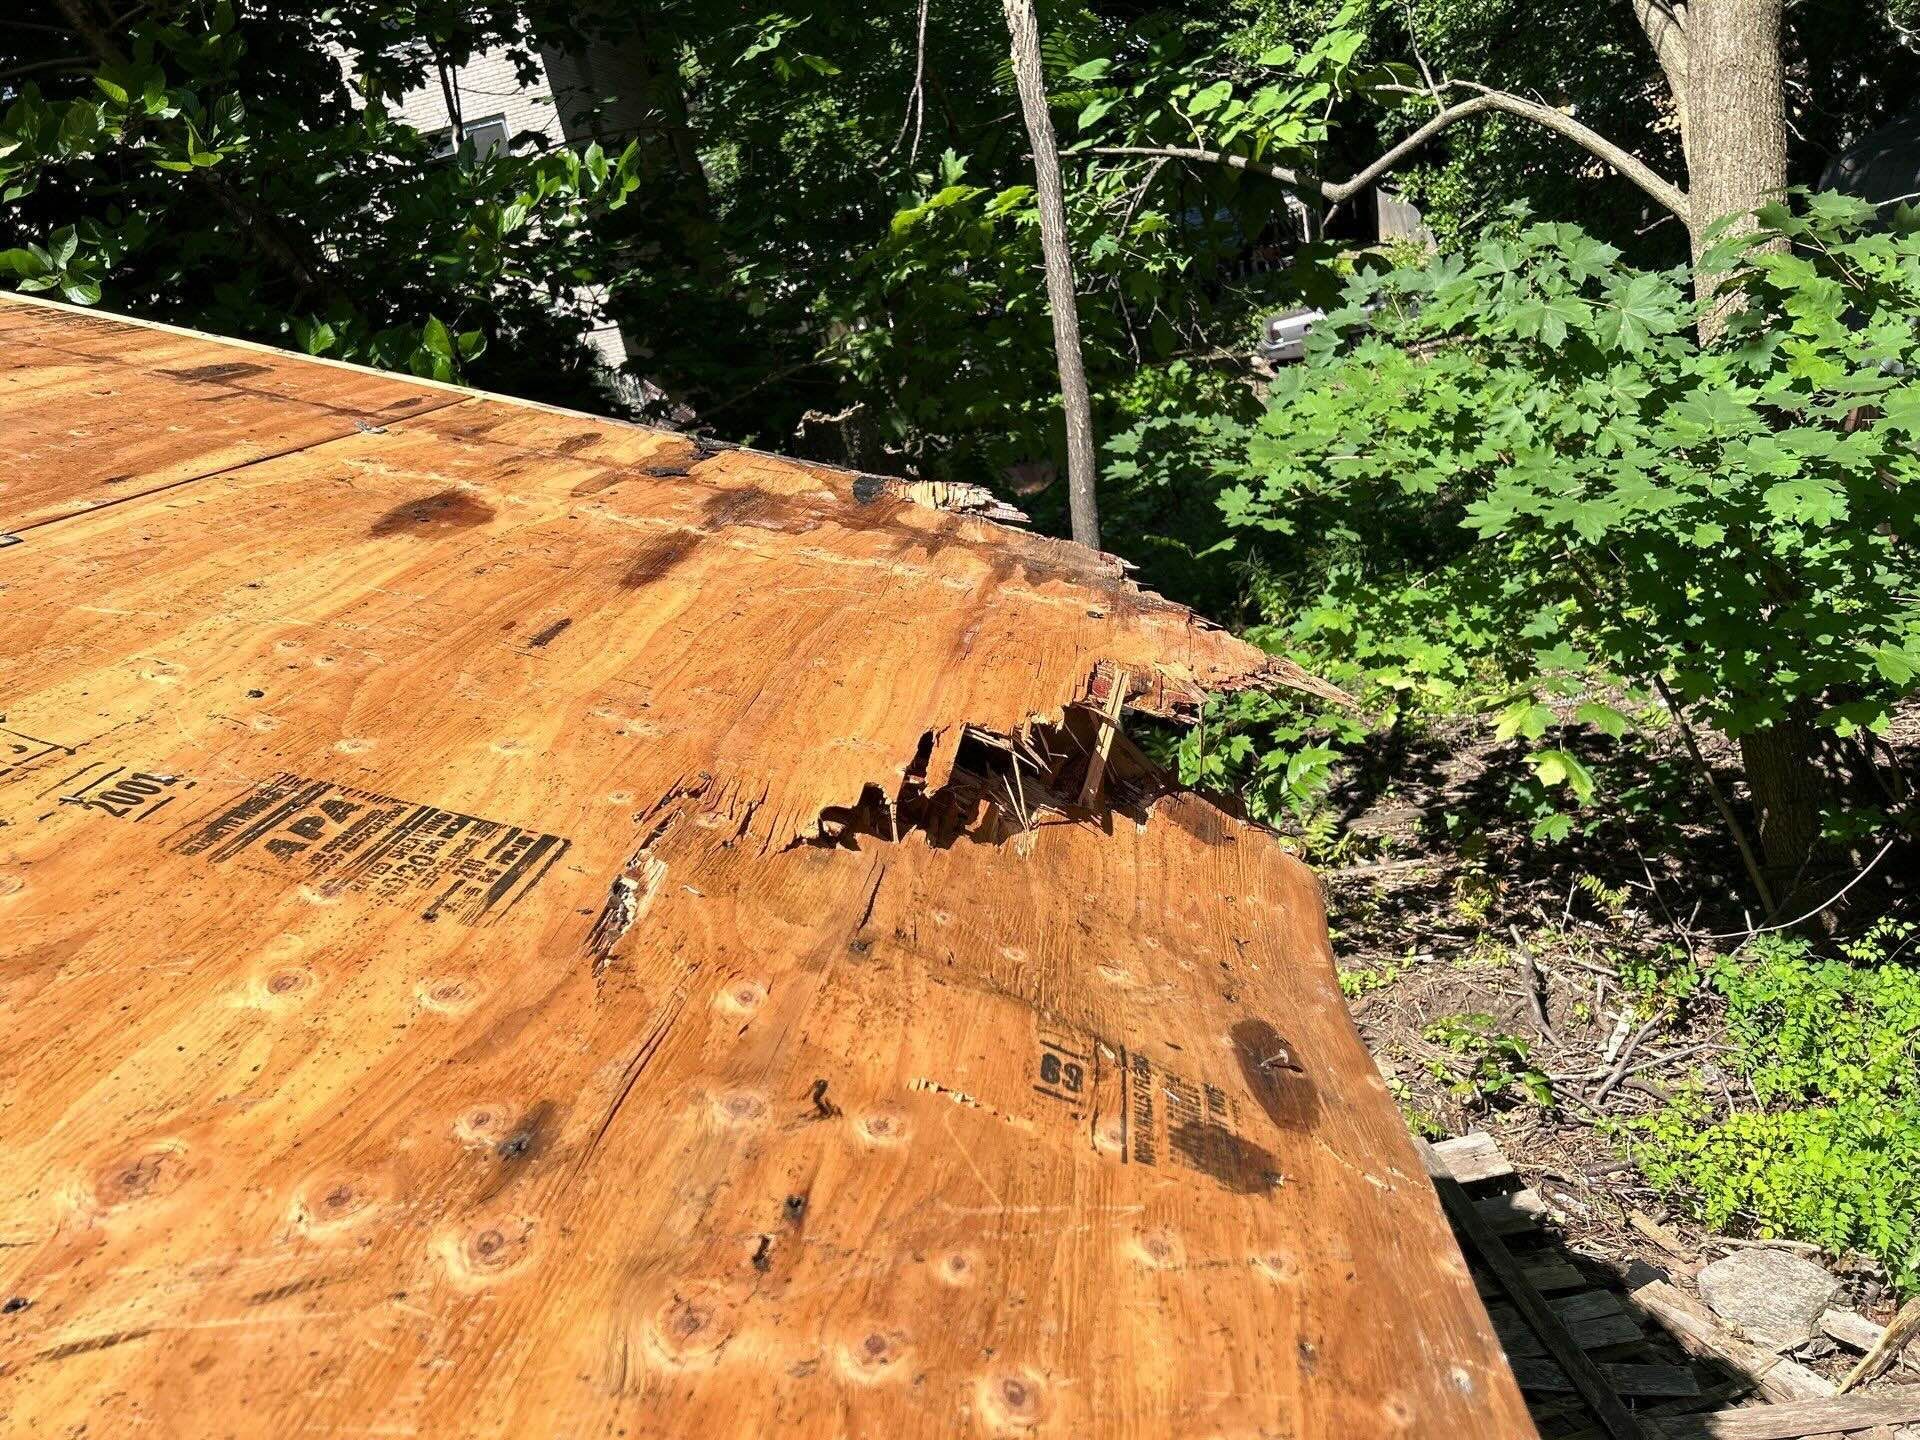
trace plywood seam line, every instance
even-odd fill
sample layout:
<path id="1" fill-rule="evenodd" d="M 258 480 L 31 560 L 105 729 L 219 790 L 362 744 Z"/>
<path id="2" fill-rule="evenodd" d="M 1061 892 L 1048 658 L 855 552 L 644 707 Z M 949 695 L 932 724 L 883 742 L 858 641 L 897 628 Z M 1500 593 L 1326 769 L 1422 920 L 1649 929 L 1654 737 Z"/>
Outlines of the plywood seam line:
<path id="1" fill-rule="evenodd" d="M 364 432 L 357 430 L 353 433 L 315 439 L 141 490 L 133 491 L 88 505 L 84 508 L 27 520 L 18 524 L 12 533 L 14 543 L 24 542 L 26 532 L 70 520 L 93 516 L 130 502 L 145 500 L 198 482 L 232 476 L 256 466 L 315 451 L 356 438 Z M 446 409 L 462 402 L 451 399 L 444 404 L 413 412 L 404 417 L 394 417 L 388 423 L 389 428 Z"/>
<path id="2" fill-rule="evenodd" d="M 871 487 L 928 508 L 979 517 L 998 523 L 1025 526 L 1029 516 L 994 496 L 988 488 L 963 482 L 915 480 L 879 475 L 829 461 L 808 460 L 807 467 L 846 476 L 857 488 Z M 576 418 L 580 412 L 558 405 L 286 349 L 261 342 L 222 337 L 222 345 L 303 364 L 370 377 L 392 378 L 422 388 L 450 394 L 449 405 L 471 399 L 487 400 L 550 415 Z M 127 325 L 199 341 L 207 338 L 199 332 L 142 317 L 112 315 L 35 295 L 0 292 L 0 310 L 11 305 Z M 792 456 L 618 417 L 594 416 L 596 423 L 656 434 L 680 436 L 703 449 L 703 459 L 719 453 L 737 453 L 786 465 L 794 463 Z M 77 359 L 92 361 L 98 358 L 55 341 L 38 341 Z M 319 402 L 322 408 L 351 418 L 351 412 Z M 265 400 L 271 395 L 247 391 Z M 1124 566 L 1116 556 L 1104 557 Z"/>
<path id="3" fill-rule="evenodd" d="M 234 396 L 250 401 L 270 404 L 282 401 L 285 397 L 270 389 L 262 389 L 246 383 L 247 376 L 207 382 Z M 35 335 L 30 338 L 35 346 L 89 367 L 99 366 L 105 357 L 56 339 Z M 302 404 L 315 411 L 349 421 L 372 424 L 376 421 L 362 408 L 309 396 L 302 398 Z M 490 393 L 461 387 L 461 391 L 444 404 L 378 417 L 381 424 L 414 418 L 462 401 Z M 411 383 L 418 378 L 406 372 L 376 370 L 363 367 L 349 367 L 356 372 L 401 384 Z M 288 350 L 268 348 L 271 355 L 291 359 L 313 359 Z M 130 366 L 123 366 L 130 376 L 142 373 Z M 0 299 L 15 298 L 0 294 Z M 116 356 L 112 363 L 121 364 Z M 158 373 L 171 374 L 163 369 Z"/>

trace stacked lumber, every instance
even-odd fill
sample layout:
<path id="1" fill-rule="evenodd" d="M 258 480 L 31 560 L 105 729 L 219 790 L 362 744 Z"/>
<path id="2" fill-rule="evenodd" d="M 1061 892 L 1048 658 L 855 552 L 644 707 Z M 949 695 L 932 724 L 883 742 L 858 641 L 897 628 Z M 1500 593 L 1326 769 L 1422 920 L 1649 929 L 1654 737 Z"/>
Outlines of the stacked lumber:
<path id="1" fill-rule="evenodd" d="M 1524 1184 L 1492 1136 L 1477 1131 L 1429 1146 L 1437 1187 L 1458 1197 L 1451 1208 L 1497 1333 L 1543 1434 L 1551 1440 L 1585 1440 L 1603 1435 L 1633 1440 L 1817 1440 L 1859 1434 L 1870 1440 L 1913 1440 L 1920 1428 L 1920 1384 L 1900 1384 L 1849 1395 L 1807 1366 L 1730 1329 L 1709 1310 L 1666 1279 L 1642 1279 L 1629 1293 L 1617 1284 L 1596 1283 L 1560 1253 L 1543 1223 L 1550 1209 L 1538 1193 Z M 1889 1348 L 1885 1331 L 1851 1312 L 1827 1310 L 1821 1327 L 1877 1359 Z M 1681 1242 L 1643 1215 L 1640 1228 L 1656 1231 L 1676 1250 Z M 1751 1395 L 1759 1402 L 1728 1406 L 1729 1397 Z M 1920 1316 L 1920 1301 L 1902 1314 Z M 1876 1367 L 1864 1361 L 1855 1378 Z"/>
<path id="2" fill-rule="evenodd" d="M 0 1413 L 14 1434 L 922 1435 L 1526 1437 L 1534 1431 L 1411 1142 L 1340 1003 L 1315 881 L 1266 834 L 1166 785 L 1108 733 L 1124 709 L 1179 716 L 1216 688 L 1311 681 L 1132 586 L 1112 559 L 989 523 L 963 487 L 905 487 L 637 428 L 8 298 L 0 301 L 0 718 L 0 1117 Z"/>

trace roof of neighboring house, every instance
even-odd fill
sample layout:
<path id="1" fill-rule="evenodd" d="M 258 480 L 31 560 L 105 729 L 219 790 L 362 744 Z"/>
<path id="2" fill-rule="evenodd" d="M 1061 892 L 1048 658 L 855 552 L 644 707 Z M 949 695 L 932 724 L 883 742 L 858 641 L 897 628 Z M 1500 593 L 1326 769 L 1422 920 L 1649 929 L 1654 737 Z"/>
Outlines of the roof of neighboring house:
<path id="1" fill-rule="evenodd" d="M 1342 1008 L 1315 880 L 1270 835 L 1166 784 L 1103 720 L 1120 706 L 1175 714 L 1222 686 L 1314 682 L 1131 584 L 1112 559 L 951 509 L 987 503 L 967 487 L 909 486 L 62 307 L 0 299 L 0 638 L 0 1084 L 1 1410 L 34 1435 L 620 1435 L 1529 1436 L 1533 1431 L 1406 1131 Z"/>

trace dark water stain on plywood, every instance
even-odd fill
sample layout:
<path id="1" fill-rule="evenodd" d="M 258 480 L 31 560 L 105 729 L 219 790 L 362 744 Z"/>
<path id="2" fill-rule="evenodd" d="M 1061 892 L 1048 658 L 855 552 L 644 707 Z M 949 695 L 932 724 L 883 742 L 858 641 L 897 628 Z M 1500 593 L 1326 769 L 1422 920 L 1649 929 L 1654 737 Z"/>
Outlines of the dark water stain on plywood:
<path id="1" fill-rule="evenodd" d="M 640 589 L 666 578 L 697 548 L 702 537 L 697 531 L 681 531 L 664 536 L 640 548 L 629 561 L 621 577 L 621 587 L 629 590 Z"/>
<path id="2" fill-rule="evenodd" d="M 492 507 L 468 492 L 457 488 L 450 488 L 430 496 L 406 502 L 391 509 L 374 522 L 369 533 L 377 538 L 398 534 L 423 533 L 477 527 L 492 520 L 496 513 Z"/>
<path id="3" fill-rule="evenodd" d="M 1236 1057 L 1248 1089 L 1274 1124 L 1284 1130 L 1297 1132 L 1311 1128 L 1320 1106 L 1316 1088 L 1293 1046 L 1267 1021 L 1247 1018 L 1234 1024 L 1230 1032 Z"/>
<path id="4" fill-rule="evenodd" d="M 245 362 L 229 362 L 162 371 L 170 377 L 197 383 L 219 384 L 258 375 L 270 373 L 270 366 Z"/>
<path id="5" fill-rule="evenodd" d="M 544 649 L 569 628 L 573 622 L 570 617 L 565 617 L 548 625 L 531 637 L 529 644 L 532 649 Z"/>
<path id="6" fill-rule="evenodd" d="M 586 498 L 614 488 L 629 477 L 621 470 L 608 468 L 574 485 L 569 492 L 570 496 L 577 498 Z"/>

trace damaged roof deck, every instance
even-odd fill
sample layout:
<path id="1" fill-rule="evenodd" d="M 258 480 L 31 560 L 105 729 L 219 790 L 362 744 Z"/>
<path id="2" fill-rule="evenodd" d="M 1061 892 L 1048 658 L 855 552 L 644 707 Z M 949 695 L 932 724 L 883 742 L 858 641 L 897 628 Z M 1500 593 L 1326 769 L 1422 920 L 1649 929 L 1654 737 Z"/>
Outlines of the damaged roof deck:
<path id="1" fill-rule="evenodd" d="M 9 297 L 0 307 L 0 641 L 0 1118 L 0 1411 L 25 1433 L 203 1435 L 364 1431 L 429 1435 L 972 1435 L 1513 1437 L 1533 1432 L 1402 1123 L 1344 1014 L 1314 880 L 1264 833 L 1163 785 L 1121 742 L 1099 768 L 1105 710 L 1188 713 L 1211 688 L 1312 681 L 1131 584 L 1111 558 L 992 523 L 976 490 L 875 480 L 667 434 Z"/>

